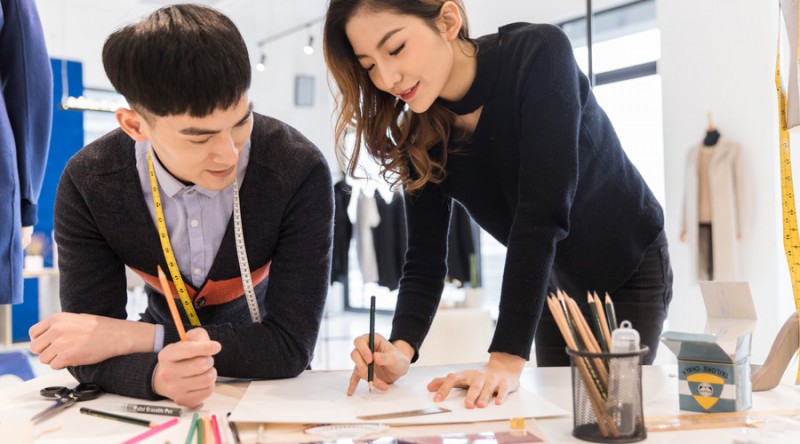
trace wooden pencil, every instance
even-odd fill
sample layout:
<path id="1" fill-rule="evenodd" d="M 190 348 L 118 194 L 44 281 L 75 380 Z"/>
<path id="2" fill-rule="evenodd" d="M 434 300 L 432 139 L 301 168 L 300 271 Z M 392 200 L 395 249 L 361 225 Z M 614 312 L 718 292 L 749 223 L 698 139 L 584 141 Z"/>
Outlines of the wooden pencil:
<path id="1" fill-rule="evenodd" d="M 173 297 L 172 292 L 166 277 L 159 264 L 157 267 L 159 280 L 163 290 L 163 293 L 165 297 L 174 322 L 181 341 L 187 341 L 188 339 L 179 313 Z"/>
<path id="2" fill-rule="evenodd" d="M 595 293 L 593 294 L 595 306 L 597 310 L 606 343 L 610 352 L 612 346 L 612 339 L 610 330 L 605 313 L 604 309 L 603 304 L 598 295 Z"/>
<path id="3" fill-rule="evenodd" d="M 566 301 L 566 293 L 560 290 L 557 290 L 557 300 L 561 307 L 563 315 L 568 327 L 575 342 L 576 346 L 576 350 L 585 350 L 585 345 L 581 341 L 576 328 L 575 323 L 570 314 Z"/>
<path id="4" fill-rule="evenodd" d="M 573 314 L 573 318 L 577 321 L 578 331 L 587 346 L 587 351 L 591 353 L 600 353 L 600 349 L 583 316 L 576 302 L 571 298 L 567 299 L 568 306 Z M 599 383 L 598 387 L 604 399 L 607 398 L 608 374 L 604 361 L 600 357 L 596 357 L 591 360 L 597 373 L 599 379 Z"/>
<path id="5" fill-rule="evenodd" d="M 582 359 L 576 359 L 575 364 L 583 381 L 591 403 L 595 413 L 599 430 L 603 437 L 609 437 L 609 427 L 611 427 L 613 436 L 620 435 L 615 424 L 606 411 L 604 402 L 599 393 L 595 385 L 584 360 Z M 565 314 L 561 308 L 559 300 L 554 297 L 547 298 L 548 306 L 552 313 L 557 325 L 570 349 L 578 351 L 577 346 L 568 326 L 566 321 Z"/>
<path id="6" fill-rule="evenodd" d="M 588 293 L 587 299 L 588 305 L 592 314 L 592 318 L 593 322 L 592 325 L 594 333 L 603 352 L 609 352 L 608 344 L 607 344 L 598 315 L 597 308 L 594 302 L 594 299 L 591 293 Z"/>

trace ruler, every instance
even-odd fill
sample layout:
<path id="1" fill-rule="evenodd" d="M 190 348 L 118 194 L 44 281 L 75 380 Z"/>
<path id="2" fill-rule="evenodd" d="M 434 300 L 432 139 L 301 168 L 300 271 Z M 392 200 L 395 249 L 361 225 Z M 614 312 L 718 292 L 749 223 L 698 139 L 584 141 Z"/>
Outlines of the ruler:
<path id="1" fill-rule="evenodd" d="M 782 86 L 780 67 L 780 33 L 779 33 L 776 59 L 775 80 L 778 99 L 779 116 L 780 162 L 782 209 L 783 242 L 791 279 L 793 296 L 796 309 L 800 313 L 800 237 L 798 229 L 791 159 L 790 137 L 787 122 L 787 111 L 788 105 L 787 96 Z M 800 64 L 800 44 L 794 62 Z M 800 384 L 800 359 L 796 379 L 796 384 Z M 779 23 L 780 21 L 780 6 L 779 9 Z M 800 316 L 797 321 L 800 323 Z M 800 17 L 800 7 L 798 13 Z"/>
<path id="2" fill-rule="evenodd" d="M 358 419 L 370 421 L 377 420 L 392 419 L 435 414 L 452 412 L 449 409 L 441 407 L 431 407 L 405 411 L 386 413 L 369 415 L 357 416 Z"/>

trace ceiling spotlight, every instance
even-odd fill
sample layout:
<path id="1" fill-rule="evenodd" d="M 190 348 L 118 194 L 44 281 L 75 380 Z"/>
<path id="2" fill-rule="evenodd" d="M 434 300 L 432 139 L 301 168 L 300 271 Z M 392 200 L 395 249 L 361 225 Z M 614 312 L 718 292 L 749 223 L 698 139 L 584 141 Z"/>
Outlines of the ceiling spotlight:
<path id="1" fill-rule="evenodd" d="M 306 45 L 303 48 L 303 52 L 307 55 L 312 55 L 314 51 L 313 46 L 313 36 L 309 35 L 308 41 Z"/>
<path id="2" fill-rule="evenodd" d="M 256 70 L 260 72 L 266 71 L 265 70 L 265 66 L 266 56 L 262 51 L 259 62 L 256 65 Z"/>

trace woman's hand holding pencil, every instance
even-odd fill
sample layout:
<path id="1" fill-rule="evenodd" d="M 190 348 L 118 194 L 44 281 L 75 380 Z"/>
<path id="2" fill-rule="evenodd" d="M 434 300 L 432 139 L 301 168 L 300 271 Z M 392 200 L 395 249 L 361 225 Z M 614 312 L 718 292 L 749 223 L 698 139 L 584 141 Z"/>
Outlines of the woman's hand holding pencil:
<path id="1" fill-rule="evenodd" d="M 356 365 L 351 376 L 347 394 L 353 395 L 360 380 L 368 380 L 368 364 L 374 361 L 374 387 L 380 390 L 388 390 L 388 385 L 405 375 L 408 371 L 413 350 L 411 346 L 402 341 L 395 345 L 379 334 L 374 333 L 374 353 L 370 353 L 369 340 L 369 334 L 360 336 L 354 340 L 355 347 L 351 354 L 351 358 Z"/>

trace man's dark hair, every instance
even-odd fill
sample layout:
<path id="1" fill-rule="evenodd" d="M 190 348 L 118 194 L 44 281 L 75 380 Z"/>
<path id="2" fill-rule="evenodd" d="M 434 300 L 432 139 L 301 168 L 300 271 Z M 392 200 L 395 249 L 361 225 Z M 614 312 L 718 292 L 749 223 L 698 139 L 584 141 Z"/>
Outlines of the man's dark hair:
<path id="1" fill-rule="evenodd" d="M 174 115 L 187 113 L 195 117 L 204 117 L 219 109 L 226 109 L 236 104 L 250 87 L 251 69 L 247 47 L 239 31 L 230 19 L 218 11 L 204 6 L 181 4 L 161 8 L 139 22 L 117 30 L 108 37 L 103 47 L 103 62 L 106 73 L 115 89 L 136 109 L 160 116 Z"/>

